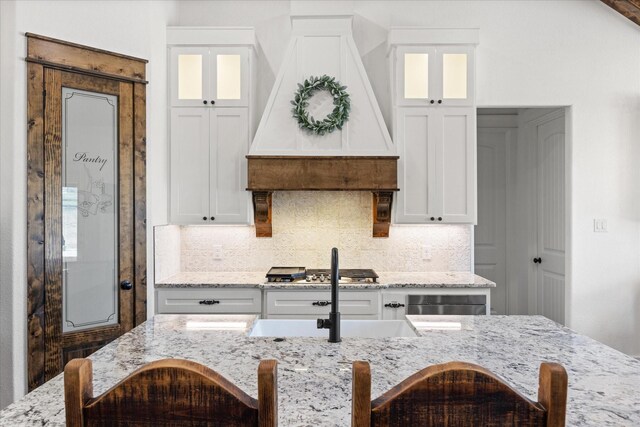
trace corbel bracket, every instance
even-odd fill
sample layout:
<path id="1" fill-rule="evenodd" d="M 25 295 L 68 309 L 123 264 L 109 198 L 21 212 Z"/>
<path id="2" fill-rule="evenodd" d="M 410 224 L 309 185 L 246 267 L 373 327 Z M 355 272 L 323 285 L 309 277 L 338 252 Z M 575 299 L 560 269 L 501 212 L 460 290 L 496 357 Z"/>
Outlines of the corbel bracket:
<path id="1" fill-rule="evenodd" d="M 253 191 L 252 194 L 254 213 L 254 221 L 256 229 L 256 237 L 272 237 L 272 191 Z"/>
<path id="2" fill-rule="evenodd" d="M 373 237 L 389 237 L 389 231 L 391 220 L 391 212 L 393 197 L 393 192 L 389 191 L 374 191 L 372 200 L 373 218 Z"/>

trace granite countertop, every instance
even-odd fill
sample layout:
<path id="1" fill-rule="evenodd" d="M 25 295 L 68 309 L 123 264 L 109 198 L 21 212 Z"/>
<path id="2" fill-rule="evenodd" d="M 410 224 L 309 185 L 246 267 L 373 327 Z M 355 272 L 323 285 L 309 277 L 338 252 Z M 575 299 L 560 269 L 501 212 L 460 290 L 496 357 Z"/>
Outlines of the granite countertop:
<path id="1" fill-rule="evenodd" d="M 560 362 L 567 369 L 569 380 L 567 426 L 639 426 L 640 420 L 640 362 L 613 349 L 540 316 L 408 316 L 420 336 L 415 338 L 345 338 L 338 344 L 328 343 L 325 338 L 287 338 L 277 343 L 273 338 L 247 337 L 255 316 L 158 315 L 92 355 L 94 370 L 94 393 L 100 394 L 143 364 L 162 358 L 184 358 L 204 364 L 217 371 L 253 397 L 257 396 L 257 367 L 260 359 L 273 358 L 278 360 L 279 426 L 349 426 L 351 409 L 351 363 L 355 360 L 368 360 L 372 367 L 372 398 L 376 397 L 415 372 L 429 365 L 456 360 L 476 363 L 503 377 L 506 381 L 529 398 L 537 399 L 539 364 L 544 361 Z M 0 425 L 64 426 L 63 377 L 59 375 L 0 413 Z"/>
<path id="2" fill-rule="evenodd" d="M 266 283 L 264 272 L 181 272 L 155 283 L 155 288 L 192 288 L 207 287 L 230 288 L 291 289 L 330 289 L 330 283 L 309 283 L 305 282 L 285 283 Z M 487 288 L 496 287 L 495 283 L 482 277 L 469 272 L 381 272 L 377 283 L 340 283 L 340 289 L 379 289 L 402 288 Z"/>

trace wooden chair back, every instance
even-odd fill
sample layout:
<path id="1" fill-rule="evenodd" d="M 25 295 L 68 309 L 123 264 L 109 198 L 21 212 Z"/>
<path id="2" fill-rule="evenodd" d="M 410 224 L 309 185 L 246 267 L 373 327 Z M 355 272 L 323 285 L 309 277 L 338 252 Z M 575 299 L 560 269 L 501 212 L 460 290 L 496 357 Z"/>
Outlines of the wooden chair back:
<path id="1" fill-rule="evenodd" d="M 252 398 L 216 372 L 200 364 L 186 360 L 168 359 L 152 362 L 141 367 L 100 396 L 93 397 L 92 376 L 92 362 L 88 359 L 74 359 L 67 364 L 64 371 L 65 405 L 67 426 L 74 427 L 127 425 L 132 426 L 222 426 L 232 427 L 241 426 L 275 427 L 277 423 L 277 362 L 273 360 L 261 360 L 258 369 L 258 400 Z"/>
<path id="2" fill-rule="evenodd" d="M 564 427 L 567 395 L 567 373 L 561 365 L 554 363 L 542 363 L 540 367 L 538 402 L 534 402 L 518 392 L 487 370 L 475 364 L 459 362 L 452 362 L 428 367 L 411 376 L 371 402 L 371 375 L 369 362 L 355 361 L 353 366 L 352 427 L 429 426 L 535 426 Z"/>

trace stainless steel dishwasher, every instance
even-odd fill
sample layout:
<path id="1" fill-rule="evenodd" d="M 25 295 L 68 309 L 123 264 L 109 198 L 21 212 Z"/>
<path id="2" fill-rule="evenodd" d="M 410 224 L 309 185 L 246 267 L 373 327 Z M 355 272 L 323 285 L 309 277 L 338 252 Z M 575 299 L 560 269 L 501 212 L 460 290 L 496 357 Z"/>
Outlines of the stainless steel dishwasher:
<path id="1" fill-rule="evenodd" d="M 408 295 L 408 305 L 407 314 L 422 315 L 485 315 L 487 307 L 486 299 L 486 295 Z"/>

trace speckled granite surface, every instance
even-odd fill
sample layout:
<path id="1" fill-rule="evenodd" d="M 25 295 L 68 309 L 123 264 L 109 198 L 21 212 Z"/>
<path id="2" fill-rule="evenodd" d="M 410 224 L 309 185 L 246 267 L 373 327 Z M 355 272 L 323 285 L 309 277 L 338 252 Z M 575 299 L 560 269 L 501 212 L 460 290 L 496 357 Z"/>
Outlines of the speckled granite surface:
<path id="1" fill-rule="evenodd" d="M 289 283 L 265 283 L 265 272 L 181 272 L 155 284 L 155 288 L 163 288 L 234 287 L 255 287 L 265 289 L 330 289 L 330 283 L 309 283 L 305 282 Z M 495 287 L 495 283 L 472 273 L 464 272 L 384 272 L 379 274 L 378 283 L 344 283 L 339 286 L 345 289 L 374 289 L 397 288 L 484 288 Z"/>
<path id="2" fill-rule="evenodd" d="M 351 362 L 355 360 L 369 360 L 372 367 L 372 394 L 374 398 L 415 372 L 428 365 L 455 360 L 477 363 L 499 375 L 528 397 L 536 400 L 539 364 L 544 360 L 563 363 L 569 374 L 567 426 L 640 426 L 640 362 L 587 337 L 575 333 L 541 316 L 408 316 L 421 336 L 417 338 L 390 338 L 380 339 L 344 338 L 342 343 L 330 344 L 323 338 L 288 338 L 281 342 L 274 342 L 273 338 L 251 338 L 247 336 L 255 317 L 247 316 L 159 315 L 90 356 L 94 362 L 94 393 L 100 394 L 141 365 L 154 360 L 172 357 L 193 360 L 213 368 L 251 395 L 256 397 L 256 371 L 260 358 L 278 359 L 279 421 L 281 426 L 350 426 Z M 58 376 L 0 413 L 0 425 L 13 426 L 29 425 L 64 426 L 63 378 Z"/>
<path id="3" fill-rule="evenodd" d="M 155 288 L 183 288 L 216 287 L 221 288 L 228 287 L 251 287 L 258 288 L 261 284 L 265 282 L 265 272 L 180 272 L 155 283 Z"/>

